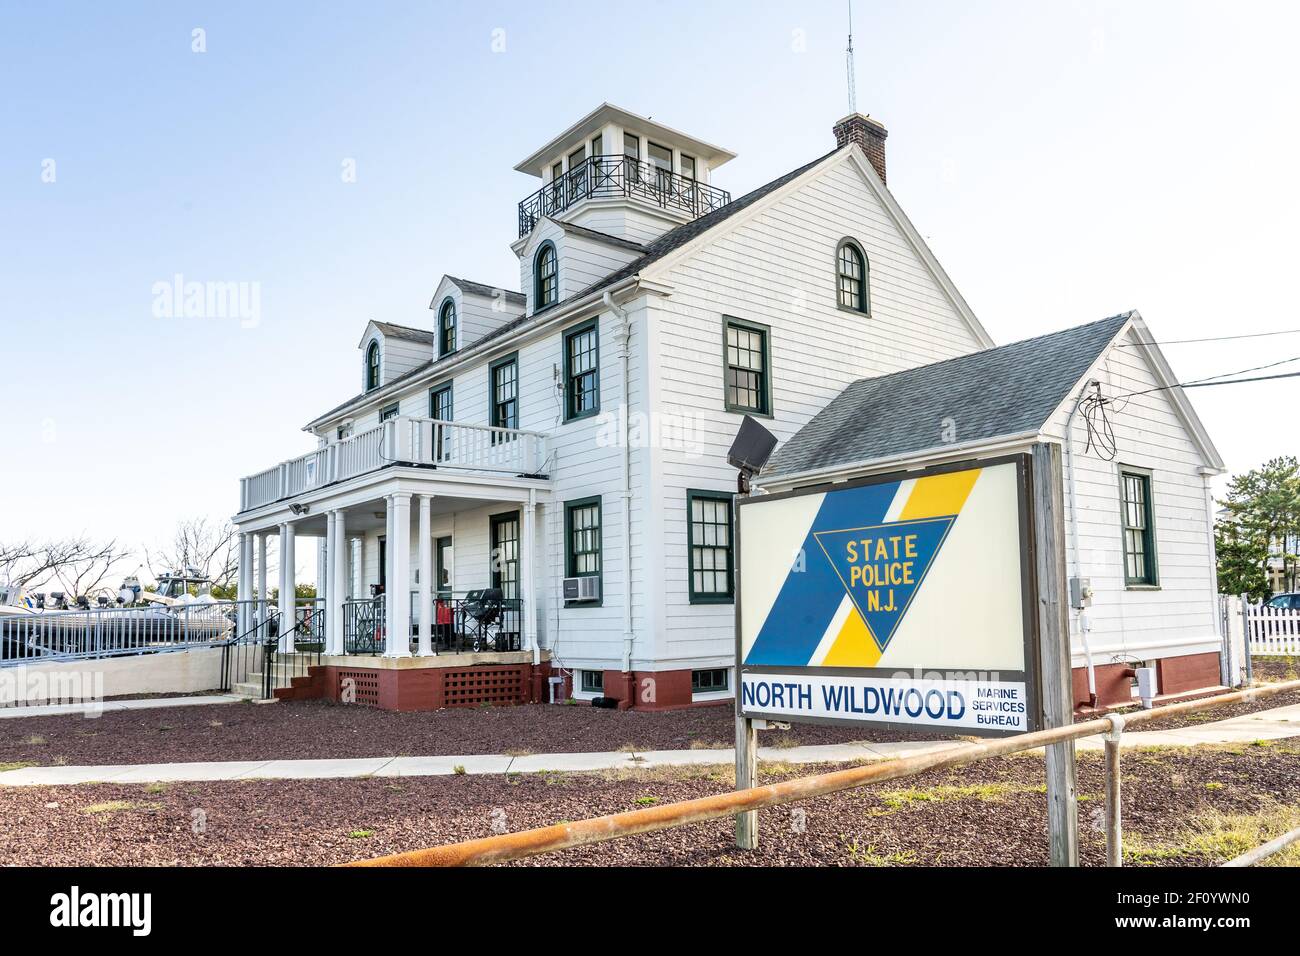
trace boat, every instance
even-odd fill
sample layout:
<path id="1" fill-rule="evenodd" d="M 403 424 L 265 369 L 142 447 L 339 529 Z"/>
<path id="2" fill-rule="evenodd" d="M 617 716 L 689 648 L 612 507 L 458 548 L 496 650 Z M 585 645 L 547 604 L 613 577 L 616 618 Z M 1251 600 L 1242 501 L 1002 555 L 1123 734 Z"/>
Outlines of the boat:
<path id="1" fill-rule="evenodd" d="M 70 602 L 63 592 L 27 594 L 0 587 L 0 664 L 49 656 L 94 656 L 165 649 L 169 646 L 219 642 L 234 634 L 236 617 L 233 604 L 217 602 L 211 593 L 211 580 L 192 567 L 160 575 L 154 591 L 144 589 L 135 575 L 126 578 L 116 592 L 97 595 L 93 603 L 87 595 L 76 596 Z"/>

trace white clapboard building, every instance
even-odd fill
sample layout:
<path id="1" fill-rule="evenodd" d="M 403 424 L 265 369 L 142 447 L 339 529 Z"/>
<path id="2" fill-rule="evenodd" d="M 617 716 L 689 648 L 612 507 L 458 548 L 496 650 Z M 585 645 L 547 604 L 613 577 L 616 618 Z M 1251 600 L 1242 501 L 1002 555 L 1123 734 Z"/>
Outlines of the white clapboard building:
<path id="1" fill-rule="evenodd" d="M 1091 578 L 1093 607 L 1072 616 L 1080 703 L 1128 699 L 1133 667 L 1158 660 L 1163 693 L 1219 682 L 1208 478 L 1222 463 L 1180 390 L 1131 396 L 1110 418 L 1118 449 L 1112 461 L 1084 449 L 1085 421 L 1070 411 L 1091 380 L 1108 396 L 1169 385 L 1173 376 L 1136 313 L 997 349 L 885 185 L 885 128 L 859 113 L 836 123 L 834 149 L 734 200 L 718 175 L 732 152 L 605 103 L 517 165 L 541 185 L 518 205 L 519 292 L 445 276 L 434 291 L 426 330 L 373 320 L 360 339 L 357 394 L 305 425 L 320 448 L 240 481 L 241 595 L 280 586 L 280 617 L 292 612 L 294 550 L 305 536 L 320 548 L 323 627 L 319 661 L 283 695 L 339 697 L 345 687 L 360 701 L 400 709 L 599 695 L 642 710 L 728 700 L 734 693 L 732 497 L 737 481 L 725 455 L 744 414 L 758 417 L 784 443 L 757 484 L 775 490 L 947 460 L 1072 436 L 1077 534 L 1069 572 Z M 283 553 L 278 580 L 266 581 L 268 539 Z M 284 635 L 282 652 L 303 637 Z"/>

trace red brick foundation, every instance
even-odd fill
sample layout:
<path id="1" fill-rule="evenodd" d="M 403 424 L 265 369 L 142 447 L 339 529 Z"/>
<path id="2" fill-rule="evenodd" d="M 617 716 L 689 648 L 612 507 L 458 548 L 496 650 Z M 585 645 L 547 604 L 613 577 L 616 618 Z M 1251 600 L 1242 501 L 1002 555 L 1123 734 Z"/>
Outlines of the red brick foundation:
<path id="1" fill-rule="evenodd" d="M 496 664 L 453 667 L 414 667 L 397 669 L 326 665 L 311 667 L 308 676 L 294 678 L 291 687 L 275 690 L 278 699 L 320 699 L 366 705 L 395 711 L 421 711 L 447 708 L 540 703 L 548 700 L 551 664 Z"/>
<path id="2" fill-rule="evenodd" d="M 1220 683 L 1219 653 L 1206 653 L 1163 658 L 1156 660 L 1157 678 L 1157 691 L 1160 696 L 1174 695 L 1217 687 Z M 1132 674 L 1131 665 L 1124 663 L 1095 665 L 1094 672 L 1097 699 L 1096 706 L 1101 708 L 1134 702 L 1131 686 Z M 1076 709 L 1090 704 L 1087 668 L 1075 668 L 1072 672 L 1073 695 Z"/>

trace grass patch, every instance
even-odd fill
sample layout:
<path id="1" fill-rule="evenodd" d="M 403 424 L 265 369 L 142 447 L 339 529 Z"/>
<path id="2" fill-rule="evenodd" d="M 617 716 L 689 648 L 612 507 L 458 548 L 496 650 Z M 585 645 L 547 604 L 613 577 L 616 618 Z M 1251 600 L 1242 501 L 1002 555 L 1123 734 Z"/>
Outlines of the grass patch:
<path id="1" fill-rule="evenodd" d="M 1124 852 L 1126 861 L 1138 865 L 1154 865 L 1173 860 L 1202 860 L 1211 864 L 1226 862 L 1300 826 L 1300 808 L 1273 804 L 1256 814 L 1232 814 L 1209 810 L 1194 816 L 1182 828 L 1164 837 L 1150 837 L 1139 834 L 1125 834 Z M 1258 865 L 1275 866 L 1300 866 L 1300 844 L 1293 845 L 1263 861 Z"/>
<path id="2" fill-rule="evenodd" d="M 33 746 L 43 746 L 48 744 L 48 740 L 42 736 L 33 734 L 26 737 L 21 741 L 24 745 Z"/>
<path id="3" fill-rule="evenodd" d="M 458 775 L 466 775 L 466 769 L 464 765 L 458 764 L 453 766 L 453 774 Z"/>
<path id="4" fill-rule="evenodd" d="M 375 831 L 370 829 L 357 829 L 349 832 L 347 836 L 351 839 L 365 839 L 373 836 Z"/>
<path id="5" fill-rule="evenodd" d="M 653 796 L 643 796 L 635 799 L 634 801 L 637 805 L 646 806 L 658 803 L 658 798 Z"/>
<path id="6" fill-rule="evenodd" d="M 525 748 L 517 748 L 513 749 L 508 749 L 504 751 L 504 755 L 514 758 L 517 758 L 529 756 L 533 754 L 532 750 Z"/>
<path id="7" fill-rule="evenodd" d="M 121 812 L 138 809 L 143 810 L 153 810 L 158 808 L 159 804 L 138 804 L 121 800 L 98 803 L 89 805 L 82 810 L 83 813 L 95 815 L 100 814 Z"/>
<path id="8" fill-rule="evenodd" d="M 846 846 L 850 861 L 860 866 L 877 867 L 883 867 L 915 864 L 917 860 L 916 854 L 912 851 L 902 851 L 890 853 L 880 853 L 874 845 L 861 846 L 855 842 L 850 842 Z"/>
<path id="9" fill-rule="evenodd" d="M 887 813 L 918 803 L 940 803 L 958 800 L 974 800 L 988 802 L 997 802 L 1017 794 L 1043 791 L 1045 786 L 1013 783 L 984 783 L 967 785 L 941 785 L 929 788 L 916 788 L 882 791 L 875 795 L 883 802 Z"/>
<path id="10" fill-rule="evenodd" d="M 3 772 L 22 769 L 38 765 L 30 762 L 11 762 L 9 763 L 0 763 L 0 772 Z"/>
<path id="11" fill-rule="evenodd" d="M 718 741 L 700 740 L 692 740 L 689 745 L 689 750 L 725 750 L 730 749 L 732 745 Z"/>
<path id="12" fill-rule="evenodd" d="M 145 793 L 156 794 L 163 793 L 169 789 L 169 784 L 160 782 L 157 782 L 146 785 L 145 789 Z"/>
<path id="13" fill-rule="evenodd" d="M 787 732 L 775 736 L 770 746 L 776 749 L 792 749 L 801 746 L 801 740 Z"/>

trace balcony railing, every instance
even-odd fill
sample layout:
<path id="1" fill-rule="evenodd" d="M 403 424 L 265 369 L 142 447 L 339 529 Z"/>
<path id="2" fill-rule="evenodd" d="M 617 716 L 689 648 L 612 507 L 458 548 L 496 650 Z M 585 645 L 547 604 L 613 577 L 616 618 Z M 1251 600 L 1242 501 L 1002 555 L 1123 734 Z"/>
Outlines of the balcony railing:
<path id="1" fill-rule="evenodd" d="M 694 218 L 722 207 L 731 201 L 730 193 L 642 161 L 619 155 L 591 156 L 519 203 L 519 237 L 524 237 L 532 231 L 541 217 L 558 215 L 584 199 L 603 197 L 634 197 L 654 205 L 687 213 Z"/>
<path id="2" fill-rule="evenodd" d="M 405 464 L 516 476 L 539 476 L 544 469 L 547 451 L 547 437 L 544 433 L 423 418 L 396 417 L 377 426 L 241 480 L 240 512 L 256 508 L 395 464 Z"/>

